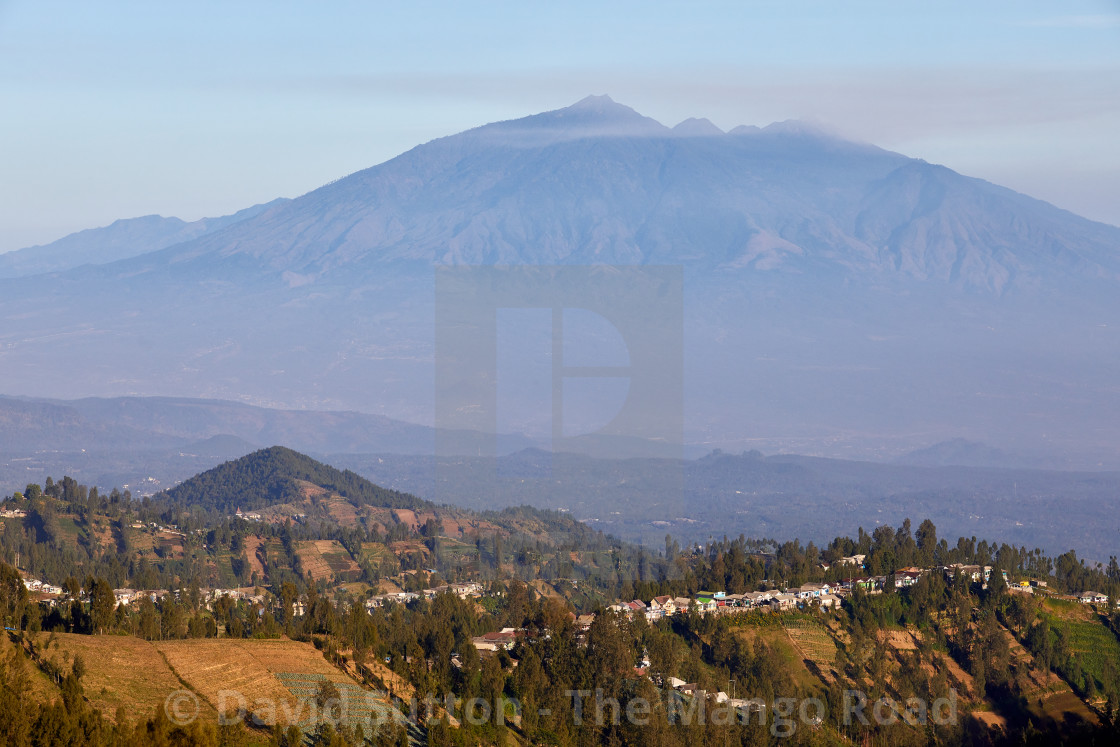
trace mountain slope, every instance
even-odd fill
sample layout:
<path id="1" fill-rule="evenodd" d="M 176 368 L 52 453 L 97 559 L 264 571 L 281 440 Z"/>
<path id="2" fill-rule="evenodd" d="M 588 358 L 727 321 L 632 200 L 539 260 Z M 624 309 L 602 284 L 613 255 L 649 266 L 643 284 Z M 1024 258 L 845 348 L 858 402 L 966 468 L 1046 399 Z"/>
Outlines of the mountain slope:
<path id="1" fill-rule="evenodd" d="M 608 99 L 592 97 L 566 109 L 479 128 L 432 142 L 314 191 L 265 216 L 171 250 L 146 266 L 204 258 L 210 263 L 237 258 L 304 283 L 336 268 L 399 261 L 482 264 L 679 263 L 769 271 L 782 268 L 804 271 L 821 265 L 839 270 L 893 274 L 1000 292 L 1020 282 L 1038 283 L 1056 268 L 1078 276 L 1120 278 L 1120 229 L 1090 222 L 1041 202 L 934 165 L 791 125 L 727 134 L 701 126 L 672 131 Z"/>
<path id="2" fill-rule="evenodd" d="M 340 495 L 354 504 L 386 508 L 429 508 L 433 505 L 411 495 L 382 488 L 349 471 L 341 471 L 285 447 L 271 447 L 223 464 L 192 478 L 156 497 L 176 507 L 231 513 L 237 509 L 258 509 L 275 504 L 299 501 L 305 497 L 302 483 L 308 483 Z"/>

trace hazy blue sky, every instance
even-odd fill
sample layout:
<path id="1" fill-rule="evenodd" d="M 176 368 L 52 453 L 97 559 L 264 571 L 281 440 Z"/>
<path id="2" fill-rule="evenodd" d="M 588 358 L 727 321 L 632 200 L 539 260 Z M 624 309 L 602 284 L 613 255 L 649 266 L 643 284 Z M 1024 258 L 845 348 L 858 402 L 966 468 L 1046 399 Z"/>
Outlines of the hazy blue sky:
<path id="1" fill-rule="evenodd" d="M 0 251 L 50 241 L 72 231 L 152 212 L 189 219 L 226 213 L 279 196 L 295 196 L 345 174 L 379 163 L 419 143 L 484 123 L 566 106 L 590 93 L 605 93 L 670 126 L 690 116 L 707 117 L 723 128 L 793 118 L 813 119 L 845 134 L 1006 185 L 1093 218 L 1120 225 L 1120 1 L 862 2 L 504 2 L 312 3 L 266 2 L 0 2 Z"/>

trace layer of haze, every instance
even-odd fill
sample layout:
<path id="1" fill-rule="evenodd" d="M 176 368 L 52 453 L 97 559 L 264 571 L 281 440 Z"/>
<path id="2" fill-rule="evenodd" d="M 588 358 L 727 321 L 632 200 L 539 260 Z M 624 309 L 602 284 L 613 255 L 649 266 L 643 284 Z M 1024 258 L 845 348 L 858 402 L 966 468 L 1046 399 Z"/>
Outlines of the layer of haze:
<path id="1" fill-rule="evenodd" d="M 0 2 L 0 251 L 16 249 L 121 218 L 156 213 L 190 219 L 224 214 L 280 196 L 295 196 L 341 176 L 390 158 L 416 144 L 481 124 L 564 106 L 590 93 L 605 93 L 669 125 L 694 116 L 708 118 L 722 128 L 794 118 L 813 120 L 839 132 L 1017 189 L 1096 220 L 1120 224 L 1120 28 L 1120 5 L 1114 2 L 1030 3 L 766 2 L 556 4 L 424 2 L 394 4 Z"/>

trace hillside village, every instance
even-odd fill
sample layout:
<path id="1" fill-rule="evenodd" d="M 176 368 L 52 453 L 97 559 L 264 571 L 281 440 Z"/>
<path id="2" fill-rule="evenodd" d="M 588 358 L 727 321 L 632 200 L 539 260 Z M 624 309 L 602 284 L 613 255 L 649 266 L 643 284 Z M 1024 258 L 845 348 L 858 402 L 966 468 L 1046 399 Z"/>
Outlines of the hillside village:
<path id="1" fill-rule="evenodd" d="M 1016 735 L 1028 722 L 1043 729 L 1109 729 L 1120 700 L 1120 680 L 1109 661 L 1120 656 L 1120 566 L 1089 566 L 1073 555 L 1047 558 L 1038 551 L 961 538 L 953 548 L 927 520 L 912 534 L 909 521 L 817 547 L 793 541 L 726 539 L 682 549 L 668 536 L 662 552 L 620 543 L 558 515 L 519 511 L 478 516 L 397 494 L 381 494 L 329 469 L 285 452 L 266 452 L 206 480 L 229 498 L 198 507 L 159 496 L 139 502 L 88 490 L 70 480 L 34 487 L 0 504 L 0 552 L 17 585 L 5 586 L 8 633 L 37 667 L 56 676 L 60 665 L 41 648 L 47 635 L 84 650 L 128 636 L 148 642 L 216 645 L 220 651 L 239 641 L 284 641 L 312 647 L 348 687 L 391 693 L 375 706 L 401 715 L 414 739 L 431 739 L 446 726 L 462 737 L 496 744 L 495 732 L 472 730 L 461 710 L 485 680 L 490 695 L 550 702 L 555 717 L 509 726 L 516 739 L 532 744 L 544 731 L 572 729 L 572 704 L 558 701 L 534 679 L 544 671 L 575 689 L 604 688 L 616 699 L 670 697 L 760 717 L 758 693 L 789 692 L 833 703 L 847 687 L 885 698 L 917 693 L 943 699 L 953 690 L 969 717 L 939 735 Z M 314 695 L 289 669 L 259 675 L 297 700 Z M 848 740 L 899 735 L 874 727 L 854 731 L 830 714 L 828 729 Z M 434 689 L 455 694 L 447 704 L 418 711 L 405 695 Z M 268 486 L 240 482 L 264 463 L 293 474 Z M 1024 693 L 1029 705 L 1012 708 L 1001 692 Z M 175 649 L 177 672 L 185 678 L 191 657 Z M 151 714 L 134 711 L 119 717 L 141 722 Z M 285 725 L 262 715 L 257 728 Z M 304 736 L 324 726 L 303 723 Z M 593 743 L 614 733 L 608 724 Z"/>

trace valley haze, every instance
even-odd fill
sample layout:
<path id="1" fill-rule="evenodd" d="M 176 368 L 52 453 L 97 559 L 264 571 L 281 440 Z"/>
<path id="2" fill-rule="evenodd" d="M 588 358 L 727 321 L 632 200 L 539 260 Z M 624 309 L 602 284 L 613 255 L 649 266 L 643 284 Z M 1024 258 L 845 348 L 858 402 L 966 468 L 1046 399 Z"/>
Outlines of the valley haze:
<path id="1" fill-rule="evenodd" d="M 676 265 L 684 269 L 684 449 L 588 434 L 581 449 L 592 455 L 690 459 L 711 450 L 789 452 L 836 458 L 1021 469 L 1107 470 L 1120 468 L 1120 401 L 1114 383 L 1120 364 L 1120 231 L 1009 190 L 795 121 L 723 131 L 698 118 L 669 128 L 605 96 L 591 96 L 563 109 L 481 127 L 428 143 L 299 197 L 192 223 L 150 215 L 75 234 L 52 244 L 0 256 L 0 349 L 9 393 L 32 398 L 4 400 L 6 440 L 13 453 L 77 452 L 124 455 L 123 477 L 146 449 L 180 450 L 216 436 L 221 457 L 276 442 L 320 454 L 432 454 L 433 271 L 445 266 L 544 266 Z M 548 444 L 550 408 L 527 387 L 549 355 L 531 340 L 510 367 L 499 455 Z M 29 425 L 46 412 L 55 424 L 37 442 Z M 182 466 L 162 472 L 164 482 L 190 477 Z"/>

